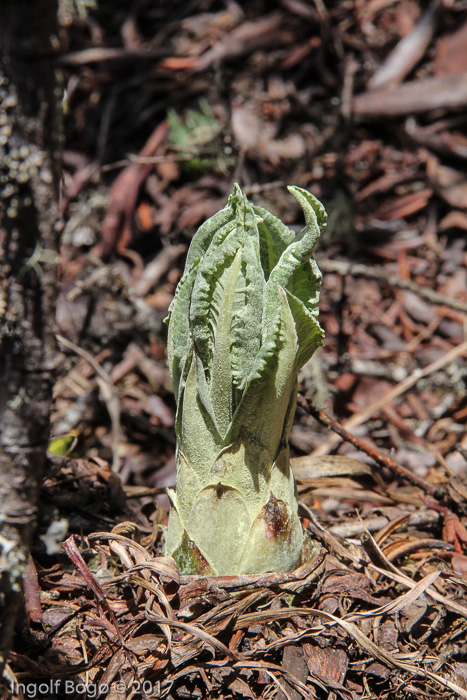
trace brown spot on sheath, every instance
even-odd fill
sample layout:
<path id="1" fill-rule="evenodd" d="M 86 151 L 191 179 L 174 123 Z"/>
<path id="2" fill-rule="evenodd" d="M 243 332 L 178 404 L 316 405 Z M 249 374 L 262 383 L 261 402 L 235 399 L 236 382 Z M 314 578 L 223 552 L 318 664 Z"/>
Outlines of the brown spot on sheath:
<path id="1" fill-rule="evenodd" d="M 222 497 L 229 487 L 226 486 L 220 482 L 218 482 L 218 483 L 215 488 L 216 488 L 216 495 L 218 499 L 221 499 Z"/>
<path id="2" fill-rule="evenodd" d="M 264 520 L 266 525 L 266 537 L 276 540 L 279 536 L 288 536 L 290 532 L 290 523 L 289 510 L 285 502 L 276 498 L 271 491 L 269 500 L 262 509 L 261 516 Z"/>

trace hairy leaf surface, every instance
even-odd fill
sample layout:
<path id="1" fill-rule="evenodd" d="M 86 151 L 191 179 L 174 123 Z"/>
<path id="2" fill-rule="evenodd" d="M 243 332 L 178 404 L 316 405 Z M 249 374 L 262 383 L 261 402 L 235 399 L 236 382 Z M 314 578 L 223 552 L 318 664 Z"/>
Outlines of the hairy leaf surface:
<path id="1" fill-rule="evenodd" d="M 190 246 L 185 269 L 169 311 L 168 359 L 177 401 L 177 492 L 170 494 L 172 506 L 167 537 L 167 552 L 176 557 L 184 573 L 214 572 L 220 574 L 250 573 L 270 570 L 287 571 L 298 564 L 306 539 L 299 522 L 293 477 L 289 465 L 287 444 L 295 409 L 298 371 L 322 342 L 323 334 L 317 319 L 321 275 L 311 254 L 327 218 L 323 206 L 309 193 L 298 187 L 288 188 L 303 209 L 306 226 L 297 235 L 266 210 L 250 203 L 236 184 L 226 207 L 200 227 Z"/>

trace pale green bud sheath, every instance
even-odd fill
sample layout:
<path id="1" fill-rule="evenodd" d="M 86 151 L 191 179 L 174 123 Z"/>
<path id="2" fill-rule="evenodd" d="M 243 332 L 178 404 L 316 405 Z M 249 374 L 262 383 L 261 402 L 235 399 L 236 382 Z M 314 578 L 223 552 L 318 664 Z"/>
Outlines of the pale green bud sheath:
<path id="1" fill-rule="evenodd" d="M 295 485 L 289 462 L 288 439 L 295 411 L 298 371 L 322 342 L 323 333 L 317 319 L 321 274 L 311 255 L 327 219 L 323 205 L 308 192 L 298 187 L 288 188 L 303 208 L 306 227 L 297 235 L 266 210 L 251 204 L 236 184 L 226 207 L 201 226 L 192 240 L 184 272 L 169 310 L 168 358 L 176 399 L 177 471 L 176 492 L 169 490 L 171 505 L 165 552 L 175 558 L 182 573 L 226 575 L 292 570 L 301 563 L 308 540 L 299 521 Z"/>

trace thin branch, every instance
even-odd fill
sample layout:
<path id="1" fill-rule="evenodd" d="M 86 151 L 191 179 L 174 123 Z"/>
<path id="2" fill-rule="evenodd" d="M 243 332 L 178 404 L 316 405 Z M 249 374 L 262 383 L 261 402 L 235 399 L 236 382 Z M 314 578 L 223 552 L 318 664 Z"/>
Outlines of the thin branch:
<path id="1" fill-rule="evenodd" d="M 347 430 L 354 428 L 364 423 L 381 409 L 407 391 L 421 379 L 443 368 L 448 365 L 459 357 L 467 354 L 467 341 L 458 346 L 453 348 L 444 355 L 428 365 L 423 369 L 418 368 L 410 375 L 382 397 L 360 412 L 355 414 L 343 424 L 343 428 Z M 339 442 L 339 438 L 334 434 L 323 444 L 313 451 L 313 456 L 328 454 L 331 449 Z"/>
<path id="2" fill-rule="evenodd" d="M 421 489 L 425 492 L 435 496 L 438 492 L 438 488 L 434 486 L 397 463 L 389 457 L 375 448 L 358 438 L 348 431 L 334 419 L 325 412 L 314 407 L 309 400 L 299 394 L 297 404 L 304 410 L 322 424 L 331 429 L 346 441 L 351 443 L 358 449 L 366 453 L 378 463 L 389 468 L 397 475 L 405 479 Z"/>

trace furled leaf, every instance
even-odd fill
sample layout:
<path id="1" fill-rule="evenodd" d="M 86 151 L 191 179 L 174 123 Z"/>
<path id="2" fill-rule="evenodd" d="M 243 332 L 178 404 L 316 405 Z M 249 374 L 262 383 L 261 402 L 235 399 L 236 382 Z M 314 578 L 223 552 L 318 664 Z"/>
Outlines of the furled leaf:
<path id="1" fill-rule="evenodd" d="M 189 573 L 212 572 L 220 574 L 251 573 L 271 569 L 286 571 L 298 565 L 306 539 L 297 515 L 297 504 L 287 445 L 296 403 L 297 372 L 321 343 L 323 334 L 317 320 L 320 274 L 311 254 L 325 222 L 325 208 L 310 194 L 299 187 L 288 188 L 303 208 L 306 226 L 297 236 L 268 211 L 251 204 L 236 185 L 226 207 L 205 223 L 194 236 L 188 255 L 185 271 L 169 311 L 168 357 L 177 401 L 177 492 L 170 494 L 172 506 L 167 536 L 167 552 L 176 557 L 183 572 Z"/>

